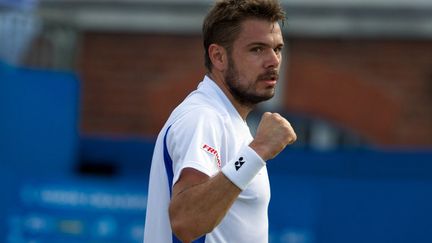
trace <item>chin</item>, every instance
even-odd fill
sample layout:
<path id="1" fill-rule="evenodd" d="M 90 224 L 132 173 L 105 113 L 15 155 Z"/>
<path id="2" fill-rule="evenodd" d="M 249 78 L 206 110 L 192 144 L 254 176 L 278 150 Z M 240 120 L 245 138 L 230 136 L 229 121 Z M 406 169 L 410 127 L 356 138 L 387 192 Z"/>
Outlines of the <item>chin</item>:
<path id="1" fill-rule="evenodd" d="M 268 100 L 274 97 L 275 93 L 275 89 L 273 88 L 271 88 L 271 90 L 262 96 L 264 99 Z"/>

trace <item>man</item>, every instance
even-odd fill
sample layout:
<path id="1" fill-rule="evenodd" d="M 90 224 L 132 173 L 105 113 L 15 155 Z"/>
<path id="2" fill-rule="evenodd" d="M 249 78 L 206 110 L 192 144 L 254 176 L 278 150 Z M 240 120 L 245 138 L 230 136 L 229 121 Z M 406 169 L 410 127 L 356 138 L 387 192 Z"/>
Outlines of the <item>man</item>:
<path id="1" fill-rule="evenodd" d="M 223 0 L 216 3 L 207 15 L 203 25 L 203 29 L 207 74 L 197 88 L 174 110 L 158 136 L 154 152 L 150 176 L 144 243 L 192 242 L 221 243 L 268 243 L 268 221 L 267 212 L 270 195 L 269 183 L 265 161 L 273 158 L 288 145 L 296 141 L 296 136 L 289 122 L 276 113 L 264 113 L 257 130 L 255 138 L 253 138 L 245 121 L 248 114 L 258 103 L 269 99 L 274 95 L 282 57 L 283 38 L 278 21 L 283 21 L 284 13 L 277 0 Z"/>

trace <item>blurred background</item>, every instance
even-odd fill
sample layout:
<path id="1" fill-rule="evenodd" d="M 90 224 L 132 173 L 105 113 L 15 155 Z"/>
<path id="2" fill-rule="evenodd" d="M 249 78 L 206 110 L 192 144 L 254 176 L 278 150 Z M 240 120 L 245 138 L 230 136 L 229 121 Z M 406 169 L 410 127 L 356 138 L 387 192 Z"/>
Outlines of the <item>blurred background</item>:
<path id="1" fill-rule="evenodd" d="M 147 182 L 153 147 L 157 134 L 172 110 L 202 79 L 205 72 L 200 30 L 204 16 L 213 0 L 0 0 L 0 186 L 2 197 L 0 201 L 0 242 L 13 243 L 142 242 L 147 195 Z M 288 19 L 283 28 L 286 44 L 280 85 L 275 98 L 259 107 L 249 118 L 252 130 L 257 126 L 262 111 L 278 111 L 290 120 L 299 137 L 296 144 L 286 149 L 268 166 L 272 188 L 270 211 L 270 243 L 343 243 L 386 242 L 397 243 L 432 242 L 431 228 L 432 208 L 432 0 L 283 0 Z"/>

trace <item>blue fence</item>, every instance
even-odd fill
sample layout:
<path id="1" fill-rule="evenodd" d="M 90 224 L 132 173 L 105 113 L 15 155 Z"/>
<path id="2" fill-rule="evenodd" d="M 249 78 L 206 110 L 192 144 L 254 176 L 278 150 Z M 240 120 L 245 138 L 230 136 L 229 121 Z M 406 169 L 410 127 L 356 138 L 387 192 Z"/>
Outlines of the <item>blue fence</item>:
<path id="1" fill-rule="evenodd" d="M 432 152 L 393 152 L 323 153 L 317 154 L 295 151 L 286 151 L 278 159 L 272 160 L 268 166 L 272 188 L 272 197 L 269 211 L 271 243 L 379 242 L 430 242 L 432 238 L 429 232 L 430 222 L 432 215 L 432 166 L 430 162 Z M 10 242 L 28 242 L 33 239 L 41 242 L 141 242 L 142 230 L 144 223 L 147 182 L 147 163 L 139 165 L 141 158 L 149 158 L 153 143 L 144 141 L 111 141 L 91 139 L 82 143 L 93 148 L 95 154 L 89 153 L 86 158 L 97 158 L 100 163 L 104 153 L 110 158 L 117 158 L 109 163 L 131 165 L 135 163 L 129 158 L 135 156 L 136 162 L 132 167 L 139 170 L 131 174 L 123 173 L 100 176 L 80 176 L 73 172 L 61 176 L 52 170 L 51 175 L 40 177 L 37 172 L 30 177 L 13 177 L 14 184 L 9 182 L 7 195 L 14 195 L 8 203 L 3 205 L 6 222 L 4 234 Z M 389 173 L 375 163 L 388 164 L 402 156 L 410 158 L 406 165 L 408 173 Z M 374 160 L 368 161 L 375 164 L 367 170 L 368 160 L 364 164 L 364 168 L 348 166 L 355 160 L 373 153 Z M 144 150 L 125 149 L 125 144 L 132 145 Z"/>
<path id="2" fill-rule="evenodd" d="M 432 213 L 432 196 L 430 192 L 432 188 L 432 152 L 379 152 L 375 151 L 322 153 L 317 154 L 291 151 L 283 154 L 282 158 L 272 162 L 269 166 L 272 186 L 272 199 L 269 212 L 273 230 L 276 238 L 274 242 L 349 242 L 353 243 L 370 242 L 380 243 L 385 242 L 430 242 L 432 238 L 428 230 Z"/>
<path id="3" fill-rule="evenodd" d="M 11 67 L 0 64 L 0 163 L 8 164 L 19 171 L 35 166 L 41 170 L 48 169 L 59 171 L 70 171 L 77 158 L 78 140 L 78 104 L 79 85 L 77 77 L 73 74 L 62 72 L 52 72 L 37 70 Z"/>

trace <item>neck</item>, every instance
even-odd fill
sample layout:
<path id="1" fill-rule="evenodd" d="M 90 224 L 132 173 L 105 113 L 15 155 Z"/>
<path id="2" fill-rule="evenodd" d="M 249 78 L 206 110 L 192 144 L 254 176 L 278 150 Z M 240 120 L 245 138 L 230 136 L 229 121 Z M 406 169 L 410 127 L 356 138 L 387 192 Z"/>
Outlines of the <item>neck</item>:
<path id="1" fill-rule="evenodd" d="M 253 107 L 241 104 L 231 93 L 226 83 L 222 74 L 218 73 L 207 73 L 207 76 L 211 78 L 222 90 L 224 93 L 228 98 L 233 105 L 234 107 L 243 119 L 245 121 L 248 115 L 248 114 L 252 111 Z"/>

